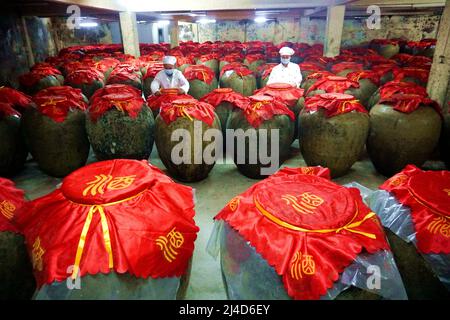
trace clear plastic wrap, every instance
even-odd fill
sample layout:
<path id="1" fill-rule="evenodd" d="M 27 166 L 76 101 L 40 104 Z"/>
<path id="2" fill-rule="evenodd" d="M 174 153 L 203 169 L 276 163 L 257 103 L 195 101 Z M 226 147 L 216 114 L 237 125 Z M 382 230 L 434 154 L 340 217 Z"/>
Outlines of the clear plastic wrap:
<path id="1" fill-rule="evenodd" d="M 128 274 L 119 274 L 112 272 L 107 274 L 88 275 L 80 279 L 79 285 L 79 289 L 76 288 L 77 282 L 71 280 L 59 282 L 54 282 L 49 285 L 45 285 L 35 292 L 33 299 L 38 300 L 175 300 L 177 297 L 177 293 L 180 286 L 180 278 L 175 277 L 171 278 L 159 278 L 155 279 L 151 278 L 146 279 L 138 278 Z"/>
<path id="2" fill-rule="evenodd" d="M 281 276 L 256 252 L 255 248 L 225 222 L 216 220 L 207 248 L 208 252 L 214 257 L 220 256 L 222 274 L 228 298 L 234 300 L 274 300 L 291 299 L 284 287 Z M 329 300 L 337 298 L 341 293 L 353 286 L 386 299 L 406 299 L 406 293 L 398 271 L 391 253 L 386 251 L 381 251 L 374 254 L 361 253 L 353 263 L 347 267 L 330 290 L 320 300 Z M 368 289 L 369 277 L 373 276 L 368 270 L 369 265 L 375 265 L 379 267 L 380 275 L 380 288 Z M 374 298 L 374 295 L 366 295 L 370 298 Z"/>
<path id="3" fill-rule="evenodd" d="M 403 240 L 409 243 L 411 242 L 416 246 L 416 234 L 413 222 L 412 222 L 410 209 L 397 201 L 394 195 L 384 190 L 373 191 L 357 183 L 352 183 L 345 186 L 354 187 L 360 190 L 361 195 L 368 206 L 379 216 L 384 227 L 386 227 Z M 422 256 L 447 289 L 450 291 L 450 254 L 422 254 Z"/>

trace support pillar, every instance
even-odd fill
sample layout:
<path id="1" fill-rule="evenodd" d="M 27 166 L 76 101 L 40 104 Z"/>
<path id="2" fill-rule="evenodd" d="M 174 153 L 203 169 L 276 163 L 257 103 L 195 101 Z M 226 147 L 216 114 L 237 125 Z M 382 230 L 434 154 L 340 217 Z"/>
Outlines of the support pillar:
<path id="1" fill-rule="evenodd" d="M 171 48 L 173 48 L 179 46 L 179 33 L 178 20 L 172 20 L 170 24 L 170 42 Z"/>
<path id="2" fill-rule="evenodd" d="M 332 6 L 328 7 L 327 12 L 327 19 L 325 35 L 324 52 L 324 56 L 329 57 L 334 57 L 340 54 L 340 47 L 342 35 L 344 21 L 345 11 L 345 5 L 340 5 L 336 6 Z"/>
<path id="3" fill-rule="evenodd" d="M 120 20 L 120 25 L 122 37 L 122 41 L 124 49 L 124 54 L 130 54 L 136 57 L 140 56 L 139 42 L 138 37 L 137 25 L 136 18 L 136 13 L 132 12 L 120 12 L 119 16 Z"/>
<path id="4" fill-rule="evenodd" d="M 22 16 L 21 19 L 24 36 L 26 53 L 29 66 L 30 67 L 34 65 L 35 63 L 35 61 L 31 43 L 25 18 L 26 17 Z"/>
<path id="5" fill-rule="evenodd" d="M 308 43 L 308 34 L 310 23 L 310 17 L 301 17 L 300 20 L 300 31 L 299 42 L 304 43 Z"/>
<path id="6" fill-rule="evenodd" d="M 431 99 L 436 101 L 446 109 L 448 107 L 443 105 L 446 99 L 447 90 L 449 83 L 450 61 L 450 45 L 449 41 L 450 31 L 450 2 L 447 0 L 445 8 L 440 20 L 436 46 L 427 87 L 427 91 Z"/>

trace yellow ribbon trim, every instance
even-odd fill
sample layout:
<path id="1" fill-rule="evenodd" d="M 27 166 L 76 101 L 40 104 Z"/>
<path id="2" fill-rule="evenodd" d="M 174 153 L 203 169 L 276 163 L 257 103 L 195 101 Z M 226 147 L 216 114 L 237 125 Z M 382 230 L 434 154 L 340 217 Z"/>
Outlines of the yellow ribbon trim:
<path id="1" fill-rule="evenodd" d="M 353 229 L 360 226 L 367 220 L 375 216 L 375 213 L 373 212 L 368 213 L 363 219 L 359 221 L 353 222 L 359 212 L 358 209 L 352 219 L 344 226 L 339 228 L 333 229 L 319 229 L 313 230 L 299 227 L 283 221 L 272 214 L 263 208 L 256 198 L 254 196 L 254 202 L 257 209 L 267 218 L 273 222 L 281 226 L 291 230 L 303 232 L 308 233 L 338 233 L 344 230 L 365 236 L 371 239 L 376 239 L 376 235 L 371 233 L 355 230 Z"/>
<path id="2" fill-rule="evenodd" d="M 73 270 L 71 277 L 74 281 L 77 277 L 80 269 L 80 265 L 85 243 L 86 239 L 93 217 L 94 213 L 99 212 L 101 220 L 102 229 L 105 248 L 108 254 L 109 258 L 109 268 L 112 269 L 114 265 L 113 261 L 113 257 L 110 234 L 106 216 L 103 207 L 115 205 L 124 202 L 128 201 L 135 198 L 139 196 L 146 191 L 146 189 L 137 194 L 128 198 L 120 200 L 99 205 L 92 205 L 82 204 L 71 201 L 74 204 L 82 206 L 90 206 L 90 209 L 85 221 L 79 241 L 76 254 Z"/>
<path id="3" fill-rule="evenodd" d="M 50 105 L 54 106 L 58 103 L 66 101 L 68 99 L 57 99 L 51 98 L 40 105 L 43 106 L 41 107 Z"/>
<path id="4" fill-rule="evenodd" d="M 182 117 L 186 117 L 191 121 L 193 121 L 193 119 L 188 113 L 185 108 L 187 107 L 191 107 L 194 105 L 188 104 L 174 104 L 173 106 L 178 109 L 180 114 Z"/>
<path id="5" fill-rule="evenodd" d="M 354 100 L 344 101 L 341 105 L 339 109 L 341 109 L 338 111 L 343 112 L 345 112 L 345 109 L 348 104 L 350 104 L 350 105 L 355 103 L 359 103 L 359 100 L 355 100 L 357 99 Z"/>
<path id="6" fill-rule="evenodd" d="M 125 111 L 124 107 L 127 107 L 128 105 L 128 101 L 122 101 L 112 100 L 111 103 L 115 108 L 122 112 L 126 112 Z"/>
<path id="7" fill-rule="evenodd" d="M 268 104 L 272 101 L 261 101 L 254 103 L 252 106 L 252 110 L 254 111 L 259 109 L 264 105 Z"/>

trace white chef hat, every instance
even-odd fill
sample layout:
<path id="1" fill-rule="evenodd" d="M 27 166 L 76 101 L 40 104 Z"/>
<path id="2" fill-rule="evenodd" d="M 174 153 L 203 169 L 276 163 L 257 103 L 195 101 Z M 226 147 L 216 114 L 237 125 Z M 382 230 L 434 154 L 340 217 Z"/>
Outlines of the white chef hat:
<path id="1" fill-rule="evenodd" d="M 175 65 L 177 60 L 176 57 L 172 56 L 164 56 L 163 60 L 163 64 L 166 64 Z"/>
<path id="2" fill-rule="evenodd" d="M 295 52 L 292 48 L 288 47 L 283 47 L 279 50 L 279 54 L 282 55 L 288 55 L 292 56 Z"/>

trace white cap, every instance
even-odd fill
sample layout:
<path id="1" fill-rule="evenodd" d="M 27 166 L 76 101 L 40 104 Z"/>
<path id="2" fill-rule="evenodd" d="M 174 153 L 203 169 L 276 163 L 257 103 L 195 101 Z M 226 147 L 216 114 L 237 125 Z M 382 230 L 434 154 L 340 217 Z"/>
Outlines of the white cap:
<path id="1" fill-rule="evenodd" d="M 175 65 L 177 60 L 176 57 L 172 56 L 164 56 L 163 60 L 163 64 L 166 64 Z"/>
<path id="2" fill-rule="evenodd" d="M 283 47 L 279 50 L 279 54 L 282 55 L 287 55 L 292 56 L 295 52 L 292 48 L 288 47 Z"/>

